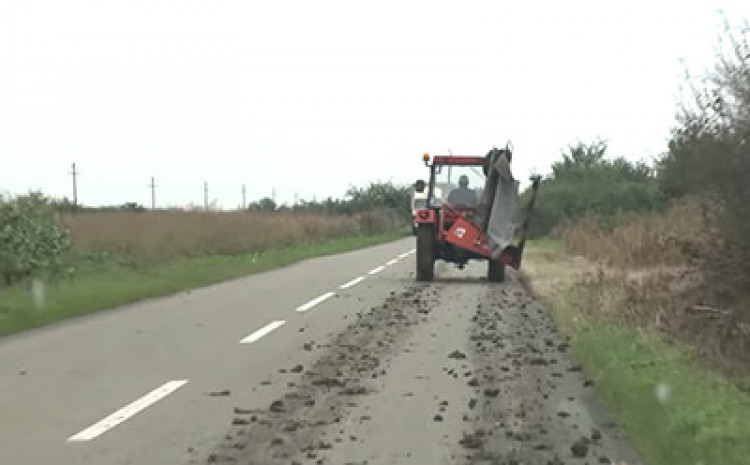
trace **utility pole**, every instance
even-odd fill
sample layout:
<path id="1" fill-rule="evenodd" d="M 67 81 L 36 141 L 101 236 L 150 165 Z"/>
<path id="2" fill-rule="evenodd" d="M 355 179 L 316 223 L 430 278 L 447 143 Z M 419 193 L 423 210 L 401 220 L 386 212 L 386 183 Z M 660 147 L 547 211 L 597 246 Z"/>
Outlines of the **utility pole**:
<path id="1" fill-rule="evenodd" d="M 208 183 L 206 182 L 204 182 L 204 207 L 207 212 L 209 208 L 208 201 Z"/>
<path id="2" fill-rule="evenodd" d="M 274 187 L 272 190 L 272 199 L 274 202 L 275 204 L 276 198 L 276 190 Z"/>
<path id="3" fill-rule="evenodd" d="M 76 167 L 75 163 L 72 163 L 72 171 L 69 173 L 72 175 L 73 183 L 73 209 L 74 213 L 76 211 L 78 202 L 77 201 L 77 175 L 81 173 L 77 171 L 76 172 Z"/>
<path id="4" fill-rule="evenodd" d="M 152 175 L 151 180 L 151 182 L 149 186 L 151 189 L 151 198 L 152 210 L 155 210 L 156 201 L 155 200 L 155 190 L 156 186 L 154 181 L 154 177 Z"/>
<path id="5" fill-rule="evenodd" d="M 245 210 L 246 208 L 246 187 L 244 183 L 242 186 L 242 210 Z"/>
<path id="6" fill-rule="evenodd" d="M 298 193 L 299 192 L 295 191 L 294 196 L 294 203 L 295 207 L 297 205 L 299 200 Z"/>

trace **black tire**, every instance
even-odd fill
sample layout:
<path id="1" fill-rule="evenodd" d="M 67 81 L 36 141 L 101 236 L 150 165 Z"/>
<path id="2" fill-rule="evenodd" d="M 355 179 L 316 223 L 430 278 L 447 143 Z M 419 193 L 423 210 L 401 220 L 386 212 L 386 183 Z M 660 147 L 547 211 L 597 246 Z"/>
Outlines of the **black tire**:
<path id="1" fill-rule="evenodd" d="M 505 282 L 505 265 L 501 261 L 497 260 L 488 260 L 488 282 Z"/>
<path id="2" fill-rule="evenodd" d="M 435 232 L 432 224 L 419 224 L 417 227 L 417 249 L 416 266 L 417 264 L 416 277 L 417 281 L 433 281 L 434 277 L 434 236 Z"/>

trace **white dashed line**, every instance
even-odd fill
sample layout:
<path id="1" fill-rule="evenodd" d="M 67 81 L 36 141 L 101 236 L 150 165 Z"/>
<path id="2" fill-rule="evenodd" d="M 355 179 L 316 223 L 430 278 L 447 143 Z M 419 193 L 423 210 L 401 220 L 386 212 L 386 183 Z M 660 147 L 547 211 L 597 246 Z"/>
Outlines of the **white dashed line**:
<path id="1" fill-rule="evenodd" d="M 384 266 L 379 266 L 374 269 L 368 272 L 371 275 L 377 274 L 385 268 Z"/>
<path id="2" fill-rule="evenodd" d="M 416 252 L 416 248 L 412 249 L 399 255 L 398 258 L 401 259 L 406 258 L 407 256 L 412 254 Z"/>
<path id="3" fill-rule="evenodd" d="M 391 266 L 397 263 L 398 261 L 398 259 L 393 259 L 389 261 L 386 264 L 389 266 Z"/>
<path id="4" fill-rule="evenodd" d="M 280 320 L 276 320 L 257 330 L 246 337 L 239 342 L 242 343 L 252 343 L 257 341 L 274 330 L 284 325 L 286 321 Z"/>
<path id="5" fill-rule="evenodd" d="M 335 295 L 335 292 L 328 292 L 300 306 L 295 310 L 298 312 L 304 312 L 310 309 L 316 305 Z"/>
<path id="6" fill-rule="evenodd" d="M 67 441 L 72 442 L 77 442 L 88 441 L 97 437 L 112 428 L 118 425 L 146 408 L 152 404 L 164 398 L 188 382 L 188 380 L 172 380 L 157 388 L 149 393 L 117 411 L 86 429 L 68 438 Z"/>
<path id="7" fill-rule="evenodd" d="M 360 276 L 356 278 L 355 278 L 348 282 L 338 287 L 341 289 L 346 289 L 355 285 L 363 281 L 365 278 L 364 276 Z"/>

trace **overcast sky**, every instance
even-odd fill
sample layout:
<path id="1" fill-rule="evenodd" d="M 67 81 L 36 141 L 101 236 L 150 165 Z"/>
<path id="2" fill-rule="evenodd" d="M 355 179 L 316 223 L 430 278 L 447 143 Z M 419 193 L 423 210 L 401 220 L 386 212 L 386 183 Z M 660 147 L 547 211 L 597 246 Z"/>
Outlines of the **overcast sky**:
<path id="1" fill-rule="evenodd" d="M 226 209 L 240 204 L 242 183 L 247 185 L 248 201 L 276 193 L 278 202 L 292 202 L 296 191 L 301 198 L 341 196 L 349 185 L 363 185 L 370 181 L 410 182 L 425 173 L 420 154 L 485 154 L 492 146 L 514 141 L 514 173 L 525 178 L 533 171 L 544 173 L 569 143 L 601 137 L 609 141 L 612 155 L 645 160 L 662 152 L 674 120 L 676 98 L 683 79 L 682 58 L 694 72 L 709 66 L 722 26 L 721 7 L 733 23 L 750 17 L 750 1 L 547 1 L 317 1 L 69 0 L 0 0 L 0 191 L 18 193 L 37 188 L 52 196 L 71 196 L 70 162 L 80 170 L 79 200 L 87 205 L 116 204 L 132 201 L 150 205 L 149 177 L 156 177 L 158 205 L 203 204 L 203 181 L 209 183 L 209 196 Z"/>

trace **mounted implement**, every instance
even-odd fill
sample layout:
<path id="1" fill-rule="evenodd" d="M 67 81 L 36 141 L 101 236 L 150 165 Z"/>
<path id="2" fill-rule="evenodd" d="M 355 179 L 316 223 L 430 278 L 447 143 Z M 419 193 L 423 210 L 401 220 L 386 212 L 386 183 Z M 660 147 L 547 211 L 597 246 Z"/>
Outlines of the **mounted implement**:
<path id="1" fill-rule="evenodd" d="M 419 193 L 426 193 L 426 206 L 415 211 L 414 217 L 417 240 L 417 281 L 430 281 L 434 280 L 434 262 L 439 259 L 457 264 L 461 270 L 469 260 L 486 260 L 488 264 L 487 278 L 492 282 L 502 282 L 505 278 L 505 266 L 519 269 L 525 245 L 528 226 L 540 181 L 538 175 L 532 178 L 532 194 L 520 233 L 520 239 L 516 244 L 512 243 L 517 235 L 518 183 L 511 174 L 510 167 L 512 153 L 509 148 L 492 150 L 485 156 L 435 156 L 430 163 L 430 156 L 425 153 L 423 159 L 430 172 L 429 182 L 417 181 L 414 189 Z"/>

